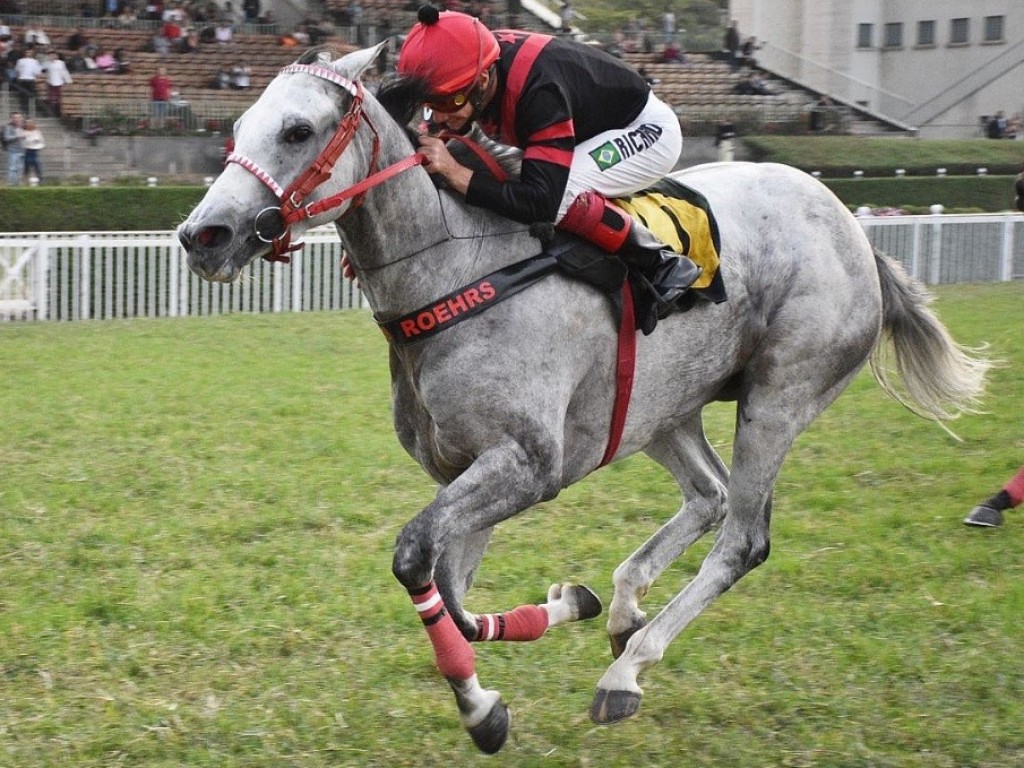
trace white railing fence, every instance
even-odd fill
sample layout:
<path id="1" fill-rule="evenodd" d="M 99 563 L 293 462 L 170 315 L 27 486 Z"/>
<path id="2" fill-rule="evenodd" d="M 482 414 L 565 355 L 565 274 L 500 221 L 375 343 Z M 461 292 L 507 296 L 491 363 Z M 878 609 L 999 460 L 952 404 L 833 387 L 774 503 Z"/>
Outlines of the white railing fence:
<path id="1" fill-rule="evenodd" d="M 343 278 L 339 264 L 343 249 L 332 226 L 307 232 L 304 249 L 292 255 L 291 265 L 256 260 L 234 284 L 211 284 L 189 272 L 185 255 L 173 232 L 43 233 L 0 234 L 0 320 L 76 320 L 151 317 L 200 316 L 237 312 L 288 312 L 365 308 L 366 301 L 352 282 Z M 913 276 L 928 284 L 997 282 L 1024 279 L 1024 216 L 1018 213 L 1001 214 L 898 216 L 857 216 L 871 243 L 899 261 Z M 724 245 L 723 259 L 728 259 L 728 243 Z"/>
<path id="2" fill-rule="evenodd" d="M 339 261 L 343 250 L 333 227 L 321 227 L 306 234 L 302 251 L 292 255 L 291 265 L 256 260 L 238 281 L 229 284 L 209 283 L 189 272 L 185 254 L 173 232 L 35 233 L 0 235 L 0 320 L 76 320 L 145 317 L 199 316 L 235 312 L 278 312 L 364 308 L 366 302 L 354 284 L 342 276 Z"/>

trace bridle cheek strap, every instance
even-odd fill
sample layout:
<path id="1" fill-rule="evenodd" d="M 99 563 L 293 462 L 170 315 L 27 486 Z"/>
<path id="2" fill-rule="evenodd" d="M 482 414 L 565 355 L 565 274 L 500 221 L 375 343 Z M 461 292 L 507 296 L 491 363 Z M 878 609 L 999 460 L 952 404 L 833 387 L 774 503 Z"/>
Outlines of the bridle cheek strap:
<path id="1" fill-rule="evenodd" d="M 351 94 L 352 102 L 331 139 L 312 164 L 295 179 L 288 187 L 284 188 L 254 160 L 237 152 L 230 153 L 224 163 L 236 163 L 251 173 L 271 190 L 281 204 L 261 210 L 255 221 L 256 236 L 262 241 L 272 244 L 271 252 L 263 256 L 268 261 L 290 262 L 290 257 L 285 254 L 301 249 L 302 242 L 291 244 L 291 226 L 296 222 L 339 207 L 350 198 L 354 200 L 351 210 L 361 205 L 366 191 L 406 169 L 425 162 L 425 157 L 418 153 L 395 164 L 380 172 L 376 172 L 380 148 L 379 133 L 362 108 L 364 90 L 361 83 L 346 78 L 330 68 L 316 65 L 292 64 L 282 69 L 279 74 L 306 73 L 327 80 L 343 88 Z M 331 177 L 336 162 L 352 141 L 361 121 L 366 121 L 374 135 L 368 178 L 333 196 L 309 205 L 304 202 L 310 194 Z"/>

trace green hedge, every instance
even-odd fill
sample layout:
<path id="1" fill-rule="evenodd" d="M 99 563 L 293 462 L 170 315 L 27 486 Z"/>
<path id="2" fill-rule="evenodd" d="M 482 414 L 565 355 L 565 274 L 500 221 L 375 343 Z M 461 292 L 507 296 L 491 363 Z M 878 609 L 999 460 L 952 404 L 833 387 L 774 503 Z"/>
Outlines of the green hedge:
<path id="1" fill-rule="evenodd" d="M 842 179 L 821 179 L 847 206 L 895 207 L 914 213 L 926 212 L 932 204 L 941 204 L 948 210 L 994 212 L 1014 210 L 1014 176 L 986 176 L 936 177 L 925 177 Z"/>
<path id="2" fill-rule="evenodd" d="M 0 188 L 0 232 L 169 230 L 176 227 L 203 196 L 205 188 L 199 186 L 187 187 L 98 187 L 43 186 L 35 188 Z M 964 176 L 942 178 L 930 177 L 835 179 L 823 180 L 847 206 L 900 207 L 912 212 L 925 212 L 931 204 L 939 203 L 952 211 L 998 211 L 1013 210 L 1013 176 Z"/>
<path id="3" fill-rule="evenodd" d="M 203 196 L 205 188 L 200 186 L 184 187 L 99 187 L 42 186 L 0 189 L 0 231 L 11 232 L 56 231 L 104 231 L 169 230 L 176 227 Z"/>

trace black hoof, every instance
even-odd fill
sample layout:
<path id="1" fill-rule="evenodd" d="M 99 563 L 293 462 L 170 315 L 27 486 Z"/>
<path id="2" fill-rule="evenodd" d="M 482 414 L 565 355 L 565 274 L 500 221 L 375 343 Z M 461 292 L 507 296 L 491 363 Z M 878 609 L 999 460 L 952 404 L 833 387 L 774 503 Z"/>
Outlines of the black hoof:
<path id="1" fill-rule="evenodd" d="M 469 734 L 477 748 L 487 754 L 496 754 L 506 742 L 510 727 L 510 716 L 508 707 L 499 699 L 480 723 L 467 729 Z"/>
<path id="2" fill-rule="evenodd" d="M 979 505 L 973 509 L 969 515 L 963 521 L 965 525 L 980 527 L 1000 527 L 1003 523 L 1003 513 L 999 510 L 993 508 L 986 505 Z"/>
<path id="3" fill-rule="evenodd" d="M 585 620 L 597 617 L 602 613 L 603 607 L 600 599 L 592 590 L 583 585 L 572 585 L 571 588 L 576 606 L 577 620 Z"/>
<path id="4" fill-rule="evenodd" d="M 634 715 L 639 709 L 641 701 L 641 694 L 629 691 L 607 690 L 598 689 L 595 696 L 589 712 L 591 720 L 595 723 L 601 725 L 607 725 L 622 721 Z"/>
<path id="5" fill-rule="evenodd" d="M 639 619 L 631 626 L 626 630 L 620 633 L 609 636 L 610 645 L 613 658 L 618 658 L 623 653 L 630 638 L 637 632 L 645 627 L 647 623 L 645 619 Z"/>

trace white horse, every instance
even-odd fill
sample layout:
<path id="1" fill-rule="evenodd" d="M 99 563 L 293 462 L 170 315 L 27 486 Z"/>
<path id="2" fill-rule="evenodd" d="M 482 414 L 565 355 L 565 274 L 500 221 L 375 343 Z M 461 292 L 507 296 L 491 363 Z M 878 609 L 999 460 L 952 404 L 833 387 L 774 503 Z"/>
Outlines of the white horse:
<path id="1" fill-rule="evenodd" d="M 497 304 L 487 276 L 542 250 L 527 227 L 463 203 L 459 197 L 437 187 L 419 163 L 406 128 L 412 102 L 391 114 L 359 82 L 377 52 L 365 49 L 332 62 L 322 57 L 285 68 L 235 126 L 236 154 L 178 232 L 193 271 L 211 281 L 231 281 L 256 257 L 284 254 L 306 227 L 334 221 L 378 322 L 406 319 L 413 334 L 432 326 L 452 325 L 442 333 L 390 347 L 394 423 L 401 444 L 440 485 L 435 498 L 397 536 L 392 572 L 409 592 L 434 647 L 435 661 L 455 693 L 462 723 L 482 751 L 497 752 L 507 737 L 510 717 L 498 693 L 479 684 L 471 642 L 490 639 L 533 640 L 553 625 L 598 615 L 601 603 L 588 588 L 570 584 L 552 586 L 546 603 L 499 614 L 472 614 L 462 605 L 494 526 L 588 475 L 602 464 L 616 394 L 616 326 L 607 299 L 588 286 L 555 274 Z M 804 173 L 780 165 L 729 163 L 695 167 L 675 176 L 707 197 L 717 217 L 728 302 L 704 302 L 662 321 L 655 333 L 638 339 L 634 390 L 615 459 L 643 451 L 675 477 L 686 502 L 674 516 L 616 570 L 607 626 L 616 658 L 599 681 L 590 716 L 600 724 L 634 715 L 640 704 L 639 674 L 661 659 L 669 643 L 715 599 L 768 557 L 770 512 L 775 481 L 793 440 L 842 392 L 869 358 L 881 387 L 927 418 L 947 419 L 974 408 L 983 390 L 987 360 L 956 344 L 930 309 L 926 292 L 888 258 L 873 251 L 856 220 L 826 187 Z M 718 528 L 716 540 L 695 578 L 648 623 L 639 603 L 660 572 L 703 535 Z M 704 435 L 701 409 L 715 399 L 737 402 L 731 474 Z M 903 386 L 899 396 L 872 354 L 891 348 Z M 495 305 L 457 324 L 449 320 L 476 305 Z"/>

